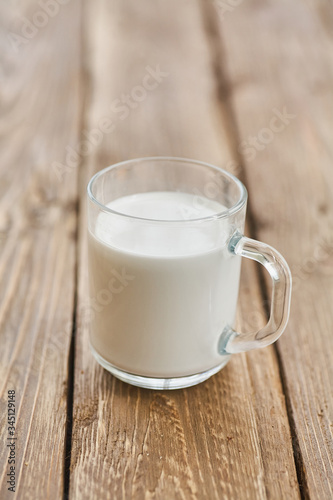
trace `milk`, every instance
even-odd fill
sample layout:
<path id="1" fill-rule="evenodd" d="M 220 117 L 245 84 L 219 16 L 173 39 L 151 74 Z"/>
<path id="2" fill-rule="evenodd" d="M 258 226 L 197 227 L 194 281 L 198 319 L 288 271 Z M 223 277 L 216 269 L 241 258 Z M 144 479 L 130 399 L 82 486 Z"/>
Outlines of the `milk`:
<path id="1" fill-rule="evenodd" d="M 240 269 L 240 258 L 231 254 L 227 249 L 228 234 L 224 230 L 224 220 L 193 222 L 200 217 L 207 217 L 224 211 L 225 207 L 215 201 L 185 193 L 173 192 L 152 192 L 127 196 L 111 202 L 106 206 L 117 212 L 137 217 L 157 219 L 164 222 L 146 222 L 103 212 L 98 213 L 95 228 L 95 234 L 89 233 L 89 258 L 90 292 L 93 313 L 90 328 L 90 341 L 96 352 L 112 365 L 127 372 L 142 376 L 167 378 L 191 375 L 219 366 L 223 361 L 218 351 L 218 340 L 225 326 L 234 324 Z"/>

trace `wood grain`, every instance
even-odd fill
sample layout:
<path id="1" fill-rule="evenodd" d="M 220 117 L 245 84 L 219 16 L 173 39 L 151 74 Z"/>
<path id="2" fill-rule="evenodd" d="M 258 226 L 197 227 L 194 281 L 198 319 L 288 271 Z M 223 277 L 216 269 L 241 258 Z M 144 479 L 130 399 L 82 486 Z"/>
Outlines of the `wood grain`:
<path id="1" fill-rule="evenodd" d="M 156 2 L 153 9 L 150 2 L 96 2 L 87 5 L 84 15 L 86 29 L 85 50 L 90 93 L 86 108 L 84 130 L 94 130 L 101 117 L 110 116 L 115 125 L 112 133 L 104 134 L 103 141 L 85 158 L 81 174 L 80 255 L 74 403 L 70 490 L 70 497 L 74 499 L 167 498 L 254 499 L 263 498 L 299 498 L 289 426 L 276 356 L 272 348 L 254 354 L 235 356 L 224 370 L 205 383 L 186 390 L 166 392 L 142 390 L 122 383 L 98 366 L 89 352 L 87 310 L 88 299 L 86 251 L 85 185 L 94 172 L 113 162 L 135 157 L 157 155 L 180 155 L 208 161 L 226 168 L 233 167 L 236 161 L 229 131 L 221 117 L 211 50 L 199 4 L 183 1 Z M 254 266 L 245 265 L 242 292 L 241 328 L 247 329 L 263 319 L 264 311 L 259 285 Z M 147 66 L 156 68 L 156 64 L 169 75 L 121 120 L 110 108 L 111 103 L 141 84 Z"/>
<path id="2" fill-rule="evenodd" d="M 329 132 L 333 119 L 333 102 L 332 98 L 333 68 L 332 16 L 329 6 L 322 3 L 297 0 L 287 7 L 286 2 L 244 2 L 221 18 L 212 5 L 211 25 L 218 19 L 220 34 L 214 54 L 223 68 L 227 64 L 232 100 L 238 131 L 238 145 L 243 154 L 257 237 L 281 250 L 291 266 L 294 280 L 294 289 L 290 322 L 286 332 L 276 345 L 287 397 L 292 428 L 295 455 L 303 496 L 312 499 L 330 499 L 333 494 L 333 390 L 333 316 L 331 306 L 333 295 L 332 254 L 333 176 L 332 166 L 333 147 Z M 293 116 L 285 121 L 279 132 L 269 133 L 276 110 L 280 112 L 284 109 Z M 259 139 L 253 155 L 249 149 L 250 137 Z M 223 38 L 225 47 L 223 55 L 220 48 Z"/>
<path id="3" fill-rule="evenodd" d="M 30 38 L 22 37 L 21 30 L 25 19 L 31 19 L 40 9 L 38 2 L 11 3 L 1 6 L 1 63 L 0 174 L 1 178 L 0 235 L 1 302 L 0 311 L 0 388 L 1 437 L 0 460 L 0 498 L 49 499 L 61 498 L 63 493 L 67 402 L 68 356 L 71 337 L 75 286 L 76 174 L 65 183 L 59 183 L 51 166 L 54 160 L 63 161 L 66 146 L 77 139 L 79 120 L 79 78 L 80 74 L 79 27 L 80 11 L 78 2 L 72 0 L 70 5 L 60 8 L 57 16 L 52 18 Z M 16 493 L 8 492 L 7 475 L 9 470 L 7 440 L 7 390 L 16 390 Z M 9 35 L 20 35 L 24 40 L 20 46 L 12 45 Z"/>

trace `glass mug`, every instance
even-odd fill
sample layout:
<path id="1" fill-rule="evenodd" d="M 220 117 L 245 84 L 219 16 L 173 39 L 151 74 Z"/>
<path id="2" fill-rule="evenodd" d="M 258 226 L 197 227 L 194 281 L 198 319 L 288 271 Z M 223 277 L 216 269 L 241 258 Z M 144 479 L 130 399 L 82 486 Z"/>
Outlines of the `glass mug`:
<path id="1" fill-rule="evenodd" d="M 266 346 L 277 340 L 284 330 L 289 316 L 291 288 L 291 273 L 283 257 L 270 246 L 243 236 L 248 191 L 236 177 L 216 167 L 202 162 L 173 157 L 157 157 L 130 160 L 110 166 L 94 175 L 88 185 L 88 244 L 91 309 L 90 340 L 91 348 L 96 360 L 116 377 L 133 385 L 155 389 L 174 389 L 187 387 L 202 382 L 225 366 L 232 354 Z M 265 327 L 254 333 L 240 333 L 234 330 L 242 256 L 261 263 L 272 277 L 272 295 L 269 320 Z"/>

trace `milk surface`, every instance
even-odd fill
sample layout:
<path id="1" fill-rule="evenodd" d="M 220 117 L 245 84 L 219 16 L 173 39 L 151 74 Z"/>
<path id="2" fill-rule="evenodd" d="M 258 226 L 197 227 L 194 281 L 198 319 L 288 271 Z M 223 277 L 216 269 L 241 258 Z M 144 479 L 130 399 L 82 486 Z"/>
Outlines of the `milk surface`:
<path id="1" fill-rule="evenodd" d="M 229 253 L 226 247 L 227 239 L 219 222 L 195 222 L 191 220 L 218 214 L 226 209 L 215 201 L 185 193 L 173 192 L 152 192 L 123 197 L 109 203 L 108 207 L 117 212 L 135 217 L 156 219 L 164 222 L 146 222 L 102 212 L 97 217 L 95 235 L 89 234 L 89 266 L 92 319 L 90 329 L 90 338 L 93 348 L 107 361 L 121 370 L 143 376 L 169 378 L 196 374 L 220 365 L 224 360 L 218 353 L 218 340 L 226 324 L 234 325 L 240 269 L 240 258 Z M 188 220 L 185 225 L 181 220 Z"/>

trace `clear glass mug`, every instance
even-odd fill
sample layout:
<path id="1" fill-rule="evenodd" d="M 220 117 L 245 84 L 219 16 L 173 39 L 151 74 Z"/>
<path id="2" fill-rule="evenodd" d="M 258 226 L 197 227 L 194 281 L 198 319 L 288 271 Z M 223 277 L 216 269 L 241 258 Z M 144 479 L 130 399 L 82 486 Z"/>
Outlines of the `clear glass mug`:
<path id="1" fill-rule="evenodd" d="M 89 274 L 91 307 L 90 342 L 92 351 L 97 361 L 119 379 L 137 386 L 155 389 L 174 389 L 187 387 L 202 382 L 225 366 L 232 354 L 266 346 L 276 341 L 285 329 L 289 317 L 291 288 L 291 273 L 285 260 L 276 250 L 265 244 L 243 236 L 247 199 L 247 192 L 243 184 L 234 176 L 216 167 L 202 162 L 173 157 L 157 157 L 130 160 L 109 167 L 97 173 L 88 183 L 88 226 Z M 234 330 L 242 256 L 260 262 L 266 269 L 272 278 L 272 294 L 269 320 L 265 327 L 254 333 L 240 333 Z"/>

